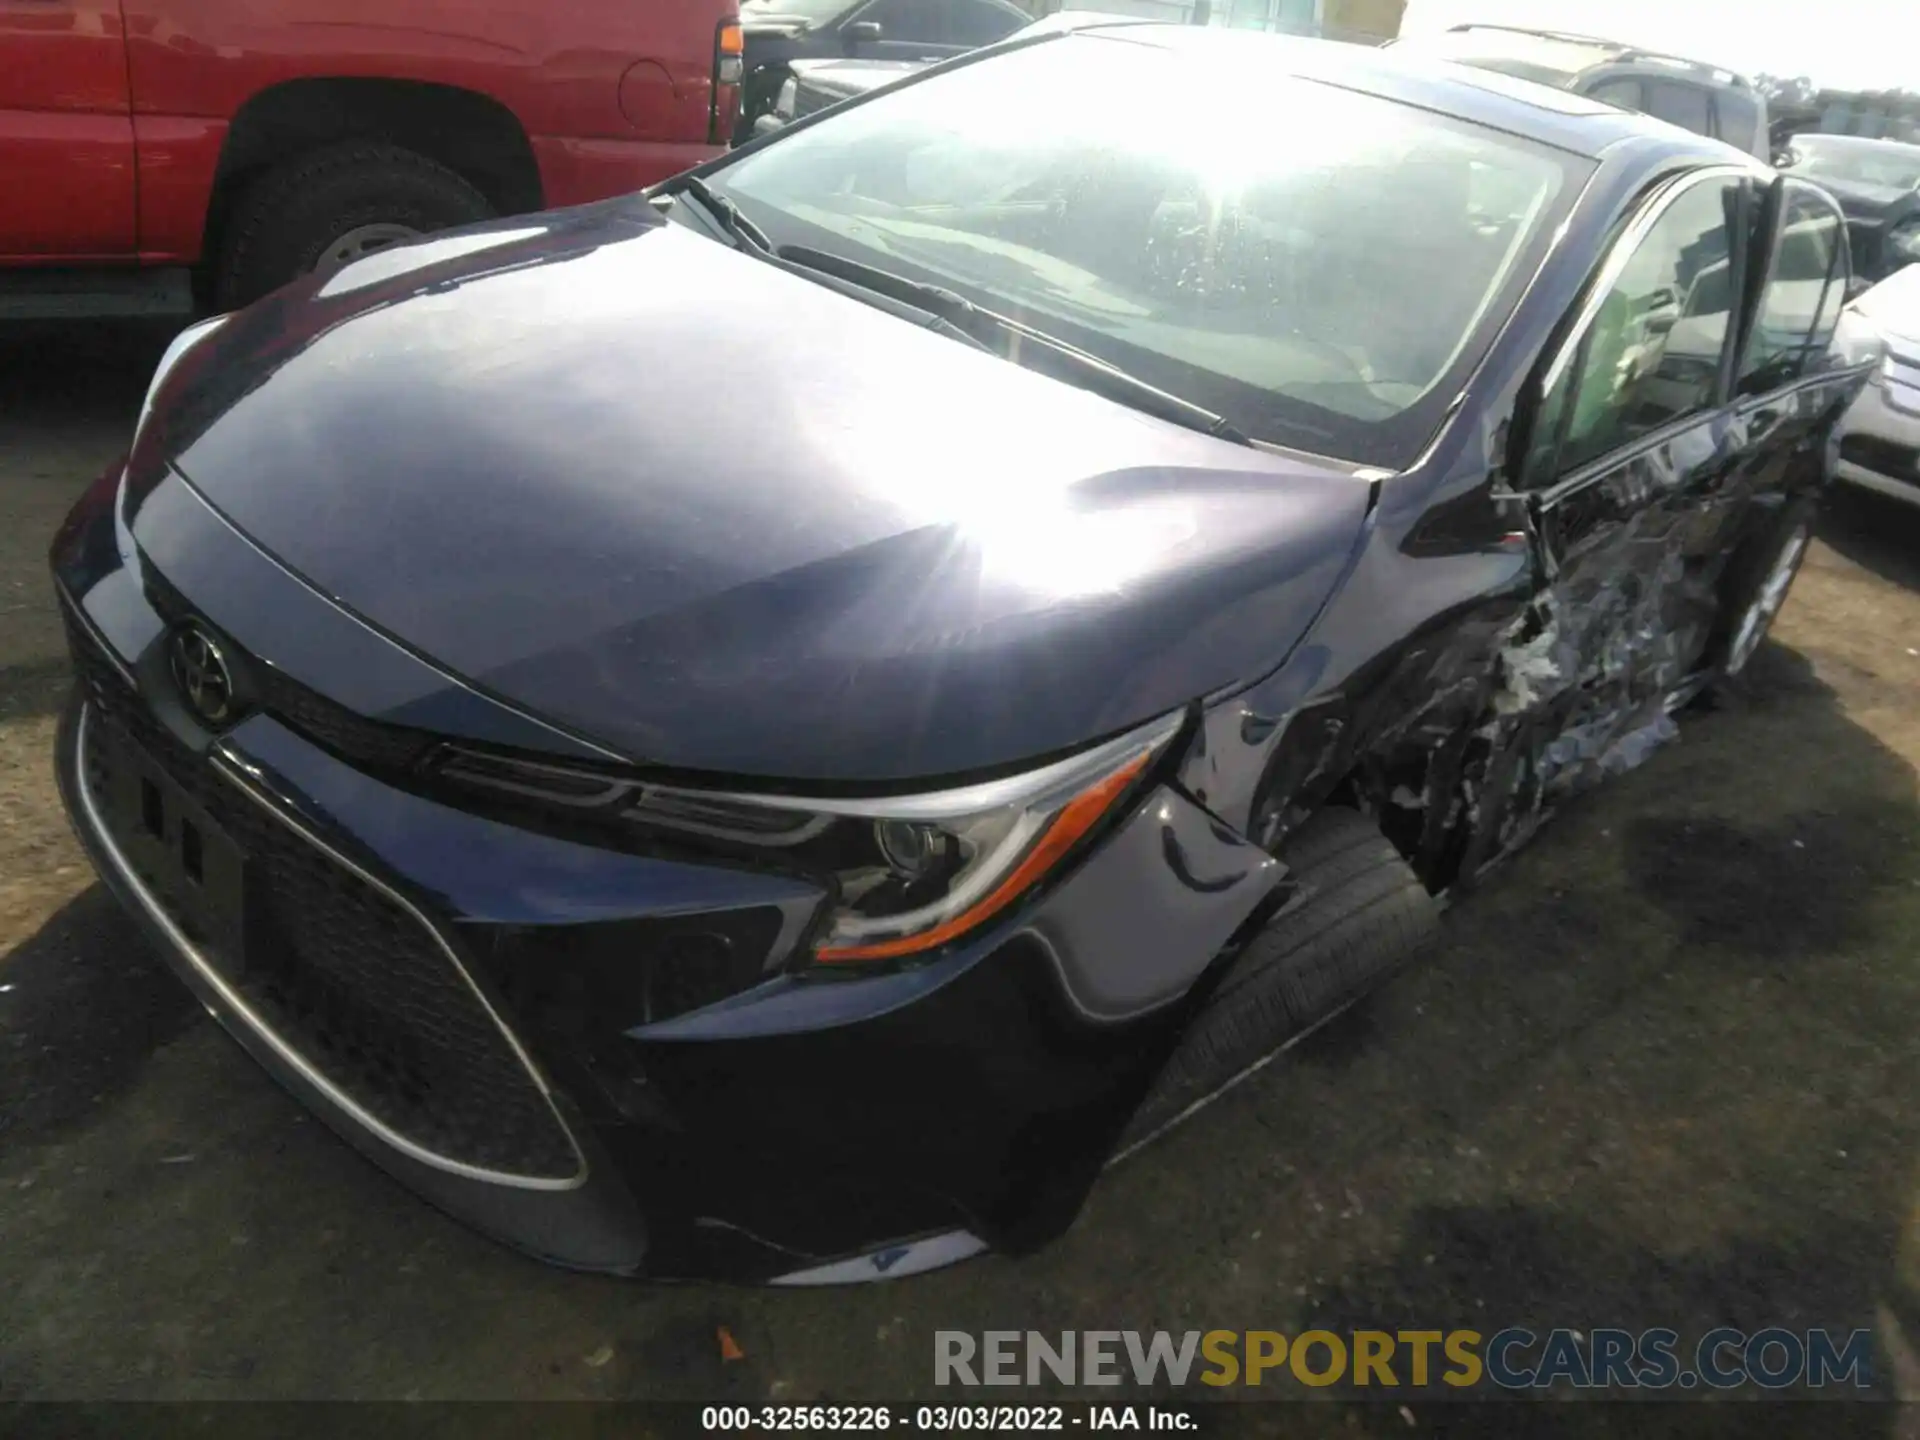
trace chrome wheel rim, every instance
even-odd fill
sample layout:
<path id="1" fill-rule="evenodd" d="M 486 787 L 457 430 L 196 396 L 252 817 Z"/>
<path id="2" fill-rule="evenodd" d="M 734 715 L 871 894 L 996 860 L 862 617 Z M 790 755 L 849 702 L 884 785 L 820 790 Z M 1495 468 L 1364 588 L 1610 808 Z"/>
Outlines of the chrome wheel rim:
<path id="1" fill-rule="evenodd" d="M 358 226 L 342 234 L 324 248 L 314 268 L 316 273 L 324 275 L 365 256 L 399 243 L 418 237 L 422 232 L 412 226 L 383 222 Z"/>
<path id="2" fill-rule="evenodd" d="M 1728 674 L 1738 674 L 1751 659 L 1785 601 L 1801 559 L 1810 541 L 1810 529 L 1800 527 L 1782 548 L 1759 591 L 1744 613 L 1730 650 L 1726 668 Z"/>

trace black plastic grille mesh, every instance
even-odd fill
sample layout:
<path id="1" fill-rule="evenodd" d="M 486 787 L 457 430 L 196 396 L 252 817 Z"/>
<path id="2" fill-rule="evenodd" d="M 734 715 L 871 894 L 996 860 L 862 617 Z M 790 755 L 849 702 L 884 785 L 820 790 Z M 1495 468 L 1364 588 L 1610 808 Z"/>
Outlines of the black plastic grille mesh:
<path id="1" fill-rule="evenodd" d="M 434 737 L 421 731 L 370 721 L 298 684 L 279 672 L 257 666 L 263 709 L 322 747 L 351 762 L 366 768 L 397 770 L 413 766 L 437 743 Z"/>
<path id="2" fill-rule="evenodd" d="M 530 1177 L 564 1179 L 576 1173 L 579 1157 L 505 1036 L 435 939 L 414 916 L 249 800 L 165 730 L 111 668 L 92 640 L 70 622 L 68 643 L 98 715 L 131 739 L 205 810 L 245 855 L 246 920 L 242 955 L 207 956 L 269 1027 L 333 1083 L 389 1128 L 436 1155 L 477 1167 Z M 111 735 L 90 733 L 84 761 L 93 794 L 106 795 L 117 748 Z"/>

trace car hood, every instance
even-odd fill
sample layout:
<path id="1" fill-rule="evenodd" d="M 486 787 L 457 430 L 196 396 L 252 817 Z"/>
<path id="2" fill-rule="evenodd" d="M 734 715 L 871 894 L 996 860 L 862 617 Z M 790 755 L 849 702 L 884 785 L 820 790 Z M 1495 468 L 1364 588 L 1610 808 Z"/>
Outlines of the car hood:
<path id="1" fill-rule="evenodd" d="M 1831 177 L 1809 177 L 1837 200 L 1848 218 L 1874 219 L 1895 211 L 1912 207 L 1917 202 L 1914 193 L 1905 189 Z"/>
<path id="2" fill-rule="evenodd" d="M 790 70 L 802 83 L 815 90 L 841 97 L 862 94 L 925 68 L 933 62 L 904 60 L 820 60 L 791 62 Z"/>
<path id="3" fill-rule="evenodd" d="M 717 243 L 631 200 L 496 225 L 395 249 L 272 295 L 205 337 L 162 383 L 129 465 L 130 500 L 171 466 L 253 543 L 342 606 L 474 684 L 644 764 L 796 780 L 888 782 L 990 769 L 1073 747 L 1264 673 L 1296 644 L 1340 578 L 1365 520 L 1371 486 L 1341 468 L 1231 444 L 1154 419 L 972 349 Z"/>

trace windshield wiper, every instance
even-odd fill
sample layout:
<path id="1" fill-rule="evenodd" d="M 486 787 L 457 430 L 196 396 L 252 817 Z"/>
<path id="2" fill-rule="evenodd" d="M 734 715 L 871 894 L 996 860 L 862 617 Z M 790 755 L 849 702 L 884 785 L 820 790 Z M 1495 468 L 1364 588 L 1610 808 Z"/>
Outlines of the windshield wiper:
<path id="1" fill-rule="evenodd" d="M 779 267 L 952 339 L 986 351 L 992 348 L 969 332 L 958 327 L 942 315 L 828 272 L 812 269 L 784 258 L 759 226 L 746 216 L 730 198 L 715 191 L 696 176 L 681 176 L 654 192 L 655 197 L 671 201 L 683 193 L 691 195 L 741 250 Z"/>
<path id="2" fill-rule="evenodd" d="M 1229 442 L 1251 446 L 1252 440 L 1221 415 L 1161 389 L 1065 341 L 986 308 L 940 285 L 917 281 L 882 268 L 806 246 L 782 245 L 772 253 L 780 260 L 861 287 L 929 313 L 982 344 L 981 330 L 1038 346 L 1071 370 L 1080 385 L 1131 407 Z"/>
<path id="3" fill-rule="evenodd" d="M 699 176 L 686 174 L 668 182 L 654 193 L 670 197 L 684 194 L 692 196 L 699 205 L 740 248 L 754 250 L 764 254 L 774 254 L 774 246 L 764 231 L 752 220 L 746 216 L 732 199 L 714 190 Z"/>

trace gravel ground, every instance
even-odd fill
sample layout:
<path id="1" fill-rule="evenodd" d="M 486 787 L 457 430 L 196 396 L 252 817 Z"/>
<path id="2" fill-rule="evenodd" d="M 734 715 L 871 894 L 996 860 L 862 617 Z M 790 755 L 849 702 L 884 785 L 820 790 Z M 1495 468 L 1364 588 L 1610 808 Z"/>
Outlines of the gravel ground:
<path id="1" fill-rule="evenodd" d="M 811 1400 L 926 1394 L 936 1328 L 1447 1328 L 1864 1326 L 1875 1330 L 1880 1394 L 1908 1388 L 1920 1335 L 1920 791 L 1920 514 L 1864 501 L 1839 504 L 1739 702 L 1690 719 L 1677 746 L 1557 819 L 1524 855 L 1449 915 L 1441 954 L 1172 1136 L 1109 1174 L 1073 1232 L 1044 1253 L 851 1292 L 783 1292 L 623 1284 L 546 1270 L 459 1229 L 367 1166 L 280 1093 L 194 1007 L 94 884 L 58 810 L 48 756 L 65 674 L 43 562 L 47 539 L 76 492 L 123 448 L 161 337 L 107 328 L 63 337 L 0 335 L 0 1397 L 87 1399 L 618 1397 Z M 1867 1433 L 1898 1434 L 1899 1411 L 1868 1411 Z M 722 1358 L 721 1325 L 745 1356 Z M 1408 1433 L 1390 1407 L 1381 1433 Z"/>

